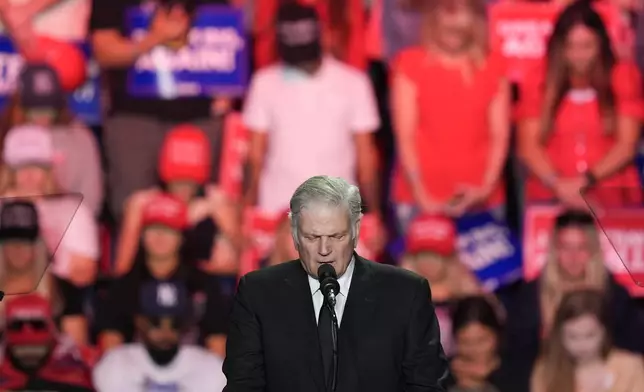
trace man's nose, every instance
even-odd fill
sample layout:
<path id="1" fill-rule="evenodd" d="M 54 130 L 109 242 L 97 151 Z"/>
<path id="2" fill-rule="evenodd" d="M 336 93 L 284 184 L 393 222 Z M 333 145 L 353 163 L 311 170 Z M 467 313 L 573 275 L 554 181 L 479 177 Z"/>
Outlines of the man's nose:
<path id="1" fill-rule="evenodd" d="M 319 246 L 318 253 L 322 256 L 326 256 L 330 254 L 331 252 L 331 247 L 329 246 L 329 242 L 327 238 L 323 237 L 321 237 L 319 242 Z"/>

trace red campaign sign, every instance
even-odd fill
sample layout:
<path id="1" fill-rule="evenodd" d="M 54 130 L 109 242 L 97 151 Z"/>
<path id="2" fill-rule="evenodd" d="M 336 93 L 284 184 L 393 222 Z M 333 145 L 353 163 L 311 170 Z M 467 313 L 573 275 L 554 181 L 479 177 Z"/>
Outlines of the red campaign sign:
<path id="1" fill-rule="evenodd" d="M 244 165 L 247 157 L 249 138 L 249 133 L 244 126 L 240 114 L 236 112 L 227 114 L 224 124 L 221 161 L 219 176 L 219 182 L 221 187 L 226 194 L 235 199 L 241 197 L 244 171 Z"/>
<path id="2" fill-rule="evenodd" d="M 509 79 L 515 82 L 522 82 L 527 74 L 541 62 L 546 52 L 546 45 L 561 7 L 554 3 L 508 2 L 499 2 L 490 6 L 489 12 L 490 39 L 492 51 L 496 53 L 501 53 L 505 59 Z M 616 8 L 609 4 L 601 3 L 595 9 L 602 15 L 612 37 L 617 41 L 625 40 L 624 30 L 620 24 Z"/>
<path id="3" fill-rule="evenodd" d="M 644 272 L 644 208 L 636 209 L 612 209 L 603 214 L 599 220 L 599 226 L 600 238 L 604 252 L 604 260 L 607 267 L 612 273 L 617 281 L 628 289 L 633 296 L 644 297 Z M 554 219 L 559 212 L 561 208 L 550 206 L 534 206 L 527 209 L 525 220 L 524 245 L 524 277 L 528 280 L 536 278 L 546 260 L 549 242 L 551 238 Z"/>

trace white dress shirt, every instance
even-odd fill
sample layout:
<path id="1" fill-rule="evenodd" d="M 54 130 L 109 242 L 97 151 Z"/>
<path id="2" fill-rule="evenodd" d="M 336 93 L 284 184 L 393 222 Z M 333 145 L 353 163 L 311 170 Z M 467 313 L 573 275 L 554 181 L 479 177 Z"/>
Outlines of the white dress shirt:
<path id="1" fill-rule="evenodd" d="M 343 314 L 355 266 L 355 258 L 352 259 L 344 274 L 337 279 L 340 286 L 340 291 L 336 298 L 335 310 L 339 326 L 341 323 Z M 311 291 L 315 314 L 316 322 L 318 322 L 320 310 L 323 304 L 324 300 L 323 296 L 320 290 L 320 284 L 318 280 L 310 276 L 308 278 Z"/>

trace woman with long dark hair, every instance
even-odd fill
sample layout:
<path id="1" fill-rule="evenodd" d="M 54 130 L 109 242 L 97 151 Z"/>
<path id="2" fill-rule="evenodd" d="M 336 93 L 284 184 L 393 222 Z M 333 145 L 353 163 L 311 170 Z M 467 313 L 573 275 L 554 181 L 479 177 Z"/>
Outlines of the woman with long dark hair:
<path id="1" fill-rule="evenodd" d="M 611 314 L 608 332 L 616 347 L 635 352 L 644 352 L 644 343 L 642 339 L 642 315 L 634 301 L 624 287 L 617 283 L 606 267 L 600 241 L 600 236 L 592 216 L 586 212 L 568 211 L 560 214 L 556 219 L 545 263 L 538 278 L 522 285 L 512 299 L 512 303 L 508 307 L 508 318 L 506 328 L 507 343 L 504 354 L 504 379 L 511 391 L 527 391 L 530 373 L 538 356 L 540 344 L 553 335 L 556 313 L 563 298 L 570 292 L 581 289 L 593 289 L 602 293 L 602 298 Z"/>
<path id="2" fill-rule="evenodd" d="M 608 330 L 610 323 L 602 292 L 588 289 L 569 293 L 563 298 L 555 316 L 551 337 L 545 342 L 542 354 L 532 373 L 531 392 L 638 392 L 644 390 L 644 367 L 641 356 L 616 349 L 612 344 Z"/>
<path id="3" fill-rule="evenodd" d="M 469 296 L 461 299 L 455 304 L 452 314 L 452 332 L 455 342 L 455 355 L 451 358 L 450 367 L 454 377 L 453 384 L 447 391 L 452 392 L 499 392 L 499 381 L 500 349 L 504 315 L 503 311 L 494 300 L 485 296 Z"/>
<path id="4" fill-rule="evenodd" d="M 535 79 L 526 81 L 521 92 L 520 117 L 518 137 L 519 153 L 531 174 L 526 184 L 526 195 L 529 202 L 549 202 L 557 200 L 572 208 L 587 208 L 579 189 L 594 188 L 590 195 L 598 202 L 615 206 L 641 202 L 638 174 L 633 162 L 644 108 L 642 98 L 640 75 L 634 63 L 618 61 L 612 50 L 609 35 L 602 19 L 588 1 L 578 1 L 569 6 L 560 14 L 548 43 L 545 68 L 533 74 Z"/>

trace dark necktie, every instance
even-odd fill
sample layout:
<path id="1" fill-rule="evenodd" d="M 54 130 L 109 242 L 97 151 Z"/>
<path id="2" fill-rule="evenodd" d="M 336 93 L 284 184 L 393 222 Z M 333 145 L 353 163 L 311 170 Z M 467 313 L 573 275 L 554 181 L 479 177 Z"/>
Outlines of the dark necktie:
<path id="1" fill-rule="evenodd" d="M 325 298 L 323 304 L 320 310 L 318 322 L 318 330 L 319 338 L 324 370 L 324 379 L 327 384 L 330 382 L 333 352 L 332 329 L 332 315 L 326 300 Z"/>

